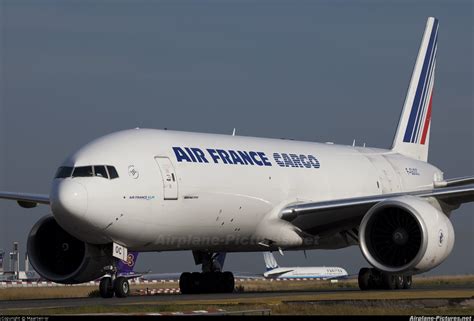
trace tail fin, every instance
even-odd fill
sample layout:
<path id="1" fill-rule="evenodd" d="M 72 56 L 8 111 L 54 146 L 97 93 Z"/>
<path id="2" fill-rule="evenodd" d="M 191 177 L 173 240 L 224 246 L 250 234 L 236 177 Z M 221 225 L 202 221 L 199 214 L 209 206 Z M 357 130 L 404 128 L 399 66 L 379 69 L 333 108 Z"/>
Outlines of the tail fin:
<path id="1" fill-rule="evenodd" d="M 276 261 L 276 260 L 271 252 L 264 252 L 263 254 L 266 267 L 266 269 L 267 271 L 272 270 L 279 267 Z"/>
<path id="2" fill-rule="evenodd" d="M 134 273 L 134 267 L 136 263 L 138 256 L 139 252 L 130 252 L 129 250 L 127 257 L 127 261 L 119 260 L 118 259 L 117 266 L 117 273 L 121 275 L 130 274 Z"/>
<path id="3" fill-rule="evenodd" d="M 412 76 L 405 101 L 395 137 L 392 146 L 392 150 L 404 155 L 423 161 L 427 161 L 428 156 L 432 101 L 432 96 L 436 63 L 437 44 L 438 34 L 438 19 L 430 17 L 427 21 L 425 30 Z"/>

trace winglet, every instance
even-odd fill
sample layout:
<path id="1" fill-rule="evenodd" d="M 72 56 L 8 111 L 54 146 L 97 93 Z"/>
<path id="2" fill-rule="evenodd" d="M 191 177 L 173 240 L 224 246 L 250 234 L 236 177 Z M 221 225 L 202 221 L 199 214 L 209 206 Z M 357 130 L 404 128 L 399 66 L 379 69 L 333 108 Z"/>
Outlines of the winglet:
<path id="1" fill-rule="evenodd" d="M 412 76 L 399 122 L 396 134 L 392 146 L 392 150 L 401 154 L 420 160 L 427 161 L 428 156 L 430 129 L 432 105 L 432 99 L 436 61 L 438 30 L 438 19 L 430 17 L 427 21 L 425 30 Z"/>

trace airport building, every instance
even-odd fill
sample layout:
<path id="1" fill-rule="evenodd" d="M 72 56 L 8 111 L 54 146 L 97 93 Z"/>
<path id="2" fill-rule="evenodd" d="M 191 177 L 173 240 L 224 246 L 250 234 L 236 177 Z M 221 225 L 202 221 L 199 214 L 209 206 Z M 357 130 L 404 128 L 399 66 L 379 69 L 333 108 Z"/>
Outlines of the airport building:
<path id="1" fill-rule="evenodd" d="M 32 280 L 37 280 L 40 278 L 38 274 L 34 270 L 30 269 L 29 262 L 28 254 L 25 252 L 24 271 L 20 270 L 20 260 L 19 243 L 14 241 L 13 246 L 13 250 L 6 256 L 6 251 L 0 248 L 0 281 L 9 281 Z M 7 267 L 7 256 L 9 258 Z"/>

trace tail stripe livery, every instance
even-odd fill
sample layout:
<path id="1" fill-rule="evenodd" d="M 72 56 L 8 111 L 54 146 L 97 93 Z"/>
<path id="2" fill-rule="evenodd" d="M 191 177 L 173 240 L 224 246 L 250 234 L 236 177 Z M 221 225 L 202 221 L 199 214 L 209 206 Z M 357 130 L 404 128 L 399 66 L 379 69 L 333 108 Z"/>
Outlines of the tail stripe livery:
<path id="1" fill-rule="evenodd" d="M 434 84 L 436 64 L 438 33 L 439 25 L 437 19 L 430 17 L 427 21 L 425 31 L 423 36 L 406 97 L 396 133 L 392 147 L 392 150 L 403 155 L 424 161 L 428 160 L 429 138 L 432 110 L 432 100 Z"/>
<path id="2" fill-rule="evenodd" d="M 404 138 L 404 142 L 419 143 L 420 128 L 427 126 L 426 122 L 427 116 L 425 119 L 425 124 L 420 127 L 421 120 L 425 113 L 427 96 L 430 97 L 429 101 L 431 102 L 432 85 L 431 81 L 434 74 L 436 56 L 438 29 L 438 22 L 435 18 L 431 28 L 431 33 L 429 43 L 425 55 L 422 69 L 417 86 L 415 98 L 412 105 L 410 116 Z"/>
<path id="3" fill-rule="evenodd" d="M 428 130 L 431 119 L 432 101 L 432 99 L 433 91 L 430 96 L 430 102 L 429 100 L 428 110 L 426 115 L 426 119 L 424 124 L 421 142 L 421 144 L 425 144 Z"/>

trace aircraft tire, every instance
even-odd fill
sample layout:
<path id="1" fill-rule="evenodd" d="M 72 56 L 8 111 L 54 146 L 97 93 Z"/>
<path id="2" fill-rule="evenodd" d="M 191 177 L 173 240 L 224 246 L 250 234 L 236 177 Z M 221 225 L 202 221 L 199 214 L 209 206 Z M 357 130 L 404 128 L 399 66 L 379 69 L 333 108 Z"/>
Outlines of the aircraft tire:
<path id="1" fill-rule="evenodd" d="M 365 291 L 365 290 L 369 290 L 371 289 L 370 282 L 371 274 L 372 274 L 370 269 L 368 268 L 364 268 L 360 269 L 358 277 L 358 283 L 360 290 Z"/>
<path id="2" fill-rule="evenodd" d="M 181 294 L 188 294 L 192 293 L 191 289 L 192 283 L 192 277 L 191 273 L 187 272 L 183 272 L 180 277 L 179 284 Z"/>
<path id="3" fill-rule="evenodd" d="M 403 289 L 410 289 L 412 286 L 412 276 L 404 276 L 403 279 Z"/>
<path id="4" fill-rule="evenodd" d="M 404 284 L 405 280 L 405 277 L 402 275 L 397 275 L 395 276 L 396 282 L 396 289 L 403 289 Z"/>
<path id="5" fill-rule="evenodd" d="M 209 272 L 203 272 L 201 275 L 201 288 L 199 292 L 200 293 L 215 293 L 216 291 L 218 278 L 217 280 L 217 273 Z"/>
<path id="6" fill-rule="evenodd" d="M 382 278 L 382 288 L 389 289 L 387 290 L 392 290 L 396 289 L 397 285 L 396 275 L 385 273 L 383 273 Z"/>
<path id="7" fill-rule="evenodd" d="M 235 285 L 235 281 L 234 276 L 232 272 L 227 271 L 222 273 L 224 286 L 224 293 L 231 293 L 234 291 Z"/>
<path id="8" fill-rule="evenodd" d="M 124 298 L 128 296 L 130 293 L 130 286 L 127 278 L 123 277 L 117 277 L 114 282 L 113 287 L 116 297 L 120 298 Z"/>
<path id="9" fill-rule="evenodd" d="M 202 293 L 202 282 L 201 273 L 197 272 L 193 272 L 192 274 L 191 272 L 190 289 L 190 293 L 193 294 L 197 294 Z"/>
<path id="10" fill-rule="evenodd" d="M 104 298 L 111 298 L 114 296 L 114 292 L 112 284 L 112 281 L 110 277 L 104 277 L 100 280 L 99 287 L 99 292 L 101 297 Z"/>

